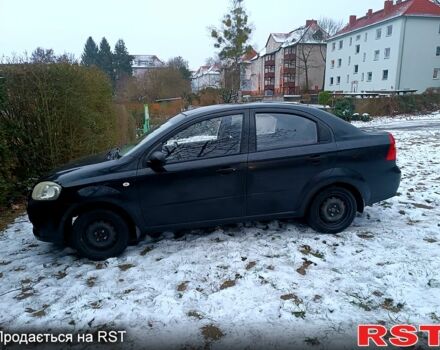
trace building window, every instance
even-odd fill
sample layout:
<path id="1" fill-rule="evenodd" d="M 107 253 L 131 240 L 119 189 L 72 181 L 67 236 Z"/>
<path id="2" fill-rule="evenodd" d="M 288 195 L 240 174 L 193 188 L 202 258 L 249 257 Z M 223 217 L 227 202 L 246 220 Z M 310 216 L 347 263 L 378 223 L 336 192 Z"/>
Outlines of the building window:
<path id="1" fill-rule="evenodd" d="M 332 44 L 332 51 L 334 51 L 336 47 L 336 43 L 334 41 Z"/>
<path id="2" fill-rule="evenodd" d="M 372 72 L 368 72 L 367 75 L 367 81 L 370 82 L 372 81 Z"/>
<path id="3" fill-rule="evenodd" d="M 359 54 L 360 52 L 360 45 L 356 45 L 355 50 L 355 54 Z"/>
<path id="4" fill-rule="evenodd" d="M 440 68 L 434 68 L 433 77 L 433 79 L 440 79 Z"/>
<path id="5" fill-rule="evenodd" d="M 387 59 L 391 58 L 390 57 L 390 48 L 385 48 L 384 54 L 384 58 Z"/>
<path id="6" fill-rule="evenodd" d="M 361 35 L 359 34 L 357 35 L 356 36 L 356 41 L 359 41 L 361 39 Z"/>
<path id="7" fill-rule="evenodd" d="M 349 41 L 349 45 L 352 46 L 353 41 L 353 37 L 350 37 Z"/>
<path id="8" fill-rule="evenodd" d="M 364 73 L 362 73 L 361 76 L 361 81 L 364 81 Z"/>
<path id="9" fill-rule="evenodd" d="M 330 79 L 330 85 L 333 85 L 334 83 L 334 79 L 332 76 Z"/>
<path id="10" fill-rule="evenodd" d="M 352 64 L 351 63 L 351 56 L 349 56 L 348 59 L 348 65 Z"/>
<path id="11" fill-rule="evenodd" d="M 393 31 L 393 27 L 394 26 L 390 25 L 388 26 L 387 27 L 387 36 L 391 36 Z"/>
<path id="12" fill-rule="evenodd" d="M 366 32 L 364 36 L 364 41 L 367 42 L 368 36 L 368 32 Z"/>
<path id="13" fill-rule="evenodd" d="M 383 70 L 382 80 L 388 80 L 388 70 Z"/>
<path id="14" fill-rule="evenodd" d="M 333 69 L 335 65 L 335 60 L 331 60 L 331 68 Z"/>
<path id="15" fill-rule="evenodd" d="M 343 40 L 340 40 L 339 43 L 339 50 L 343 48 Z"/>
<path id="16" fill-rule="evenodd" d="M 341 67 L 342 65 L 342 59 L 338 59 L 338 67 Z"/>
<path id="17" fill-rule="evenodd" d="M 337 80 L 336 84 L 339 85 L 340 85 L 341 79 L 341 77 L 339 76 L 337 76 L 337 78 L 336 82 Z"/>
<path id="18" fill-rule="evenodd" d="M 347 75 L 347 81 L 346 81 L 348 85 L 350 78 L 349 74 L 347 74 Z"/>
<path id="19" fill-rule="evenodd" d="M 354 74 L 358 74 L 359 70 L 359 66 L 358 65 L 354 65 Z"/>
<path id="20" fill-rule="evenodd" d="M 374 55 L 374 60 L 377 61 L 379 60 L 380 52 L 380 50 L 375 50 Z"/>
<path id="21" fill-rule="evenodd" d="M 436 49 L 436 56 L 440 56 L 440 47 L 439 45 Z"/>
<path id="22" fill-rule="evenodd" d="M 363 56 L 363 62 L 367 61 L 366 60 L 366 54 L 364 51 Z"/>
<path id="23" fill-rule="evenodd" d="M 380 39 L 382 35 L 382 29 L 380 28 L 376 30 L 376 39 Z"/>

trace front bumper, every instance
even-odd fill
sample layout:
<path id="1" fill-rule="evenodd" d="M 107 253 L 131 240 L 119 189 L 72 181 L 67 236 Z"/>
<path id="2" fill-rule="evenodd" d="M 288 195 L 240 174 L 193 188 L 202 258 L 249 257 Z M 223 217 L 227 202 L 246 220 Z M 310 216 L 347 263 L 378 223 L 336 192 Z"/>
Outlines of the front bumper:
<path id="1" fill-rule="evenodd" d="M 44 202 L 28 199 L 27 214 L 33 226 L 33 233 L 37 239 L 46 242 L 50 242 L 58 244 L 61 244 L 65 243 L 64 224 L 65 224 L 64 215 L 65 211 L 63 206 L 58 201 Z"/>

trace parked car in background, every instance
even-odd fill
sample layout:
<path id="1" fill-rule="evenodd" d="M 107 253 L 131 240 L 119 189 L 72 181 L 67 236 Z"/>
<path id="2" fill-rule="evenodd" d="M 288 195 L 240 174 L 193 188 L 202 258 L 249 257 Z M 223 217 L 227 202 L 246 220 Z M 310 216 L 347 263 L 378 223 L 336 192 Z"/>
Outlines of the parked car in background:
<path id="1" fill-rule="evenodd" d="M 72 246 L 83 256 L 97 260 L 115 256 L 123 252 L 129 242 L 136 242 L 145 234 L 152 234 L 166 230 L 203 227 L 249 220 L 304 217 L 315 231 L 330 233 L 339 233 L 351 224 L 357 212 L 362 212 L 365 207 L 395 195 L 400 182 L 400 171 L 396 164 L 396 148 L 393 136 L 386 132 L 365 132 L 324 111 L 314 108 L 282 103 L 255 103 L 236 105 L 219 105 L 201 108 L 179 114 L 145 137 L 140 143 L 124 154 L 114 153 L 111 159 L 85 165 L 75 164 L 50 174 L 35 186 L 28 202 L 28 214 L 38 239 Z"/>

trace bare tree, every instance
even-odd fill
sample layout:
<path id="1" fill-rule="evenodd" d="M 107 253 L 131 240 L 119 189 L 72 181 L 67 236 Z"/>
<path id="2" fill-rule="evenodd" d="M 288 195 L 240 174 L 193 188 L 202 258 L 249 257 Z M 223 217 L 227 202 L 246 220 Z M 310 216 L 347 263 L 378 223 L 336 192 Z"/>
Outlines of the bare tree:
<path id="1" fill-rule="evenodd" d="M 341 20 L 335 20 L 331 18 L 324 17 L 319 20 L 318 19 L 318 24 L 323 31 L 327 34 L 327 38 L 329 38 L 333 36 L 341 30 L 344 26 L 344 22 Z M 321 54 L 322 58 L 326 63 L 326 47 L 322 47 L 321 50 Z"/>

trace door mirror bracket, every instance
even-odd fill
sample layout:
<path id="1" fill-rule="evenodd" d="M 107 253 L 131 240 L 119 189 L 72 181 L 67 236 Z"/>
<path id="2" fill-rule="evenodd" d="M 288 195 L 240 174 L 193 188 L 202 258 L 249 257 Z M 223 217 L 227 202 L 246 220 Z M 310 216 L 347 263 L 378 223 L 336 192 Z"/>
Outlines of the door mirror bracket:
<path id="1" fill-rule="evenodd" d="M 154 170 L 158 170 L 163 169 L 163 167 L 166 163 L 166 157 L 164 153 L 160 151 L 154 151 L 149 157 L 147 161 L 147 165 L 151 167 Z"/>

